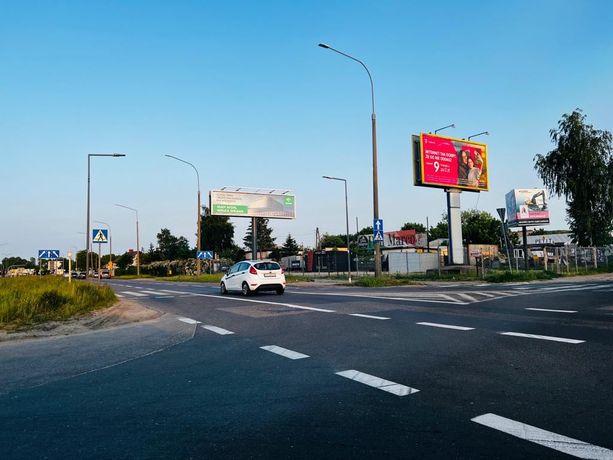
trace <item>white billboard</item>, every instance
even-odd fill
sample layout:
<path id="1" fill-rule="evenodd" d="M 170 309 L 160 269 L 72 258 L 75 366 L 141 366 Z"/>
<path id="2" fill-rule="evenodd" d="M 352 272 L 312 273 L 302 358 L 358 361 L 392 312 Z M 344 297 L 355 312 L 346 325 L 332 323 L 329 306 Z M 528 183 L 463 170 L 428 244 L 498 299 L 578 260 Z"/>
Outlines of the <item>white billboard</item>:
<path id="1" fill-rule="evenodd" d="M 288 194 L 265 193 L 219 190 L 215 190 L 209 192 L 209 202 L 211 215 L 238 217 L 274 218 L 285 219 L 294 219 L 296 215 L 295 208 L 295 196 Z"/>
<path id="2" fill-rule="evenodd" d="M 549 224 L 550 220 L 549 218 L 548 201 L 545 189 L 538 189 L 532 188 L 530 189 L 514 189 L 507 193 L 505 197 L 506 201 L 506 209 L 509 227 L 540 225 L 543 224 Z"/>

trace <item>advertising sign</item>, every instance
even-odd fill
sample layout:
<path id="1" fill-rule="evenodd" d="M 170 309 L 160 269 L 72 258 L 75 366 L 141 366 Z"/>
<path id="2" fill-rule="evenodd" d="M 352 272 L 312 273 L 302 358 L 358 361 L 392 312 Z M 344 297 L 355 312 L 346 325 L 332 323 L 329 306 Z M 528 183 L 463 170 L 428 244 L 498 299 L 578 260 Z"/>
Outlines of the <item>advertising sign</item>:
<path id="1" fill-rule="evenodd" d="M 507 193 L 505 197 L 506 201 L 506 212 L 508 216 L 508 223 L 509 227 L 527 226 L 545 224 L 549 224 L 550 221 L 549 216 L 547 195 L 545 189 L 514 189 Z"/>
<path id="2" fill-rule="evenodd" d="M 422 133 L 419 137 L 413 135 L 414 185 L 444 188 L 455 188 L 473 191 L 485 191 L 489 190 L 488 171 L 488 160 L 487 145 L 470 141 L 442 136 Z"/>
<path id="3" fill-rule="evenodd" d="M 219 190 L 217 191 L 211 191 L 209 195 L 211 215 L 217 215 L 239 217 L 274 218 L 289 219 L 294 219 L 296 214 L 295 209 L 295 196 L 286 194 L 248 192 Z"/>

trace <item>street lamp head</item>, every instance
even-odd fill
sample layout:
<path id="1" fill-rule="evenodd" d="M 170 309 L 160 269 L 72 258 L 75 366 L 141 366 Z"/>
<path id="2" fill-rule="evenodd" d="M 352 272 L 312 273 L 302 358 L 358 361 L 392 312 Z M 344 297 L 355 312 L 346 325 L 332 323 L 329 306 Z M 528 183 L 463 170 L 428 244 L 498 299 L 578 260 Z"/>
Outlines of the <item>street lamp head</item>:
<path id="1" fill-rule="evenodd" d="M 113 153 L 113 155 L 111 156 L 116 157 L 124 157 L 127 155 L 118 153 Z"/>
<path id="2" fill-rule="evenodd" d="M 323 48 L 326 49 L 330 49 L 330 46 L 324 43 L 319 43 L 318 46 Z"/>

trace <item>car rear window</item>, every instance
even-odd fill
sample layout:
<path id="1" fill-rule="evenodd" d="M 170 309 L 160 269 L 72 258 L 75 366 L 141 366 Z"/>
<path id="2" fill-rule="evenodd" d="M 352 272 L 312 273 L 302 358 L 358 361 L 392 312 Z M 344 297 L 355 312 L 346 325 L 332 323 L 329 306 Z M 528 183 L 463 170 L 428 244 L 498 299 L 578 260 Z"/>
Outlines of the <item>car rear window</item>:
<path id="1" fill-rule="evenodd" d="M 280 265 L 276 263 L 272 262 L 260 262 L 262 263 L 257 263 L 254 265 L 257 270 L 278 270 L 280 269 Z"/>

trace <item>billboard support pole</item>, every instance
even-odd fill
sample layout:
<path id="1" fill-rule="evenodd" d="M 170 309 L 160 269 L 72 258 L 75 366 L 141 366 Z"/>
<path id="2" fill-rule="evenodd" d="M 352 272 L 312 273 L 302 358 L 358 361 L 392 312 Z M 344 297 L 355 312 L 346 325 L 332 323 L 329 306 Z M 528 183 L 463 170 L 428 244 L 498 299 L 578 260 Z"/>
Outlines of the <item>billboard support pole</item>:
<path id="1" fill-rule="evenodd" d="M 448 227 L 448 235 L 449 261 L 450 265 L 460 265 L 464 263 L 464 254 L 462 242 L 461 210 L 460 207 L 460 195 L 461 191 L 456 189 L 446 189 L 447 201 Z"/>
<path id="2" fill-rule="evenodd" d="M 257 260 L 257 219 L 256 217 L 252 217 L 252 260 Z"/>
<path id="3" fill-rule="evenodd" d="M 522 226 L 523 245 L 524 255 L 524 270 L 528 272 L 528 257 L 527 236 L 527 230 L 526 226 Z"/>

